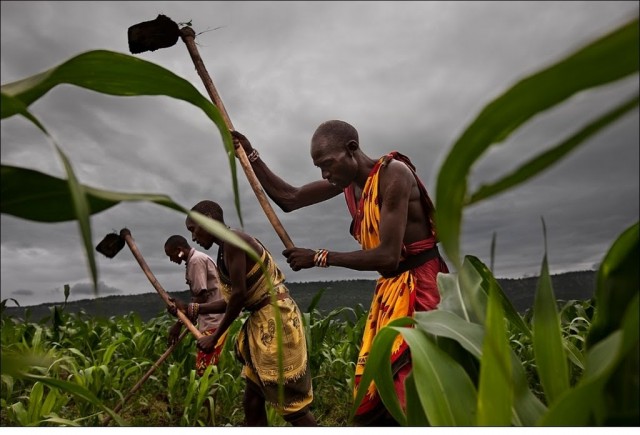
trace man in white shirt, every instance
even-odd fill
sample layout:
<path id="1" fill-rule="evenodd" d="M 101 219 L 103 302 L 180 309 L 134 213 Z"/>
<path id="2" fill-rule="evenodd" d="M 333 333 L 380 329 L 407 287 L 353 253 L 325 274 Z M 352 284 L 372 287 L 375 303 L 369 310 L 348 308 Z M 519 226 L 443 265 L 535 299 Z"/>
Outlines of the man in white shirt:
<path id="1" fill-rule="evenodd" d="M 173 235 L 166 240 L 164 248 L 166 254 L 172 262 L 179 264 L 185 263 L 186 268 L 185 273 L 186 282 L 191 292 L 191 302 L 195 308 L 199 304 L 212 302 L 222 299 L 218 284 L 218 269 L 213 259 L 206 254 L 191 247 L 185 238 L 179 235 Z M 198 315 L 197 308 L 195 313 L 188 313 L 190 319 L 203 335 L 211 335 L 218 327 L 224 314 L 206 314 Z M 206 354 L 199 349 L 196 356 L 196 372 L 200 377 L 209 365 L 218 363 L 218 358 L 226 337 L 226 333 L 221 336 L 212 352 Z M 179 319 L 169 331 L 168 341 L 170 346 L 176 342 L 183 326 Z"/>

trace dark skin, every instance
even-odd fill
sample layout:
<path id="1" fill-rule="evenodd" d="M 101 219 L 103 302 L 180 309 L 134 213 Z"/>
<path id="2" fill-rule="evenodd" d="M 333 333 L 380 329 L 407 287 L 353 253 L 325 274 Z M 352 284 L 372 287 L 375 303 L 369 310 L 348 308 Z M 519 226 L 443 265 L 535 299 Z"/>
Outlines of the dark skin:
<path id="1" fill-rule="evenodd" d="M 190 248 L 184 248 L 182 247 L 165 245 L 165 253 L 170 261 L 180 265 L 186 259 L 189 252 Z M 179 335 L 182 328 L 182 323 L 178 321 L 170 328 L 168 336 L 168 345 L 170 346 L 176 343 L 178 340 Z M 176 301 L 172 298 L 170 299 L 176 303 Z"/>
<path id="2" fill-rule="evenodd" d="M 404 163 L 392 160 L 380 171 L 379 188 L 379 197 L 381 201 L 380 220 L 380 245 L 374 249 L 345 252 L 329 251 L 327 264 L 357 270 L 372 270 L 383 272 L 395 270 L 400 262 L 402 245 L 425 239 L 431 235 L 421 202 L 419 188 L 411 171 Z M 377 160 L 369 157 L 361 150 L 358 141 L 352 140 L 342 143 L 332 142 L 327 137 L 314 137 L 311 143 L 311 157 L 315 166 L 320 169 L 323 180 L 316 181 L 297 187 L 291 185 L 272 172 L 259 157 L 251 166 L 268 196 L 284 211 L 288 212 L 325 201 L 343 193 L 343 189 L 350 185 L 354 186 L 356 200 L 359 200 L 369 174 Z M 314 267 L 315 250 L 295 247 L 282 251 L 293 271 Z M 236 148 L 242 146 L 248 155 L 253 149 L 248 139 L 235 130 L 232 134 Z"/>
<path id="3" fill-rule="evenodd" d="M 184 262 L 186 262 L 192 248 L 189 246 L 178 246 L 165 244 L 164 250 L 170 261 L 180 265 Z M 176 343 L 183 326 L 181 321 L 178 320 L 169 330 L 168 339 L 168 345 L 170 346 Z M 200 294 L 191 298 L 192 302 L 202 303 L 206 298 L 205 291 L 207 289 L 201 289 Z M 186 306 L 180 301 L 175 300 L 174 298 L 169 298 L 177 306 L 184 306 L 186 311 Z M 175 311 L 170 307 L 168 307 L 169 312 L 175 315 Z"/>
<path id="4" fill-rule="evenodd" d="M 188 216 L 185 222 L 187 229 L 191 233 L 193 241 L 206 249 L 210 248 L 215 244 L 222 247 L 224 264 L 229 273 L 232 288 L 230 297 L 227 303 L 223 300 L 208 303 L 200 304 L 199 313 L 225 313 L 217 330 L 211 335 L 199 338 L 197 346 L 204 352 L 211 352 L 221 336 L 241 313 L 247 300 L 248 291 L 246 285 L 246 276 L 256 264 L 243 250 L 229 243 L 225 243 L 217 237 L 211 234 Z M 256 386 L 249 385 L 250 381 L 248 379 L 243 400 L 247 426 L 267 426 L 268 422 L 265 406 L 265 400 Z M 254 238 L 239 230 L 231 229 L 234 234 L 250 245 L 258 255 L 262 255 L 264 249 Z M 312 414 L 308 411 L 290 424 L 296 426 L 317 426 L 316 421 Z M 176 301 L 177 308 L 186 313 L 186 304 Z M 215 219 L 212 215 L 205 214 L 210 218 Z"/>
<path id="5" fill-rule="evenodd" d="M 245 305 L 247 297 L 246 275 L 256 263 L 249 259 L 244 251 L 231 244 L 225 244 L 218 238 L 208 232 L 188 216 L 184 224 L 191 233 L 193 241 L 206 249 L 210 248 L 215 244 L 223 247 L 223 258 L 224 264 L 229 272 L 232 285 L 231 295 L 227 303 L 223 300 L 199 305 L 200 313 L 224 313 L 221 323 L 216 331 L 211 335 L 203 337 L 198 340 L 198 347 L 205 352 L 211 352 L 214 348 L 220 337 L 240 314 Z M 258 253 L 262 254 L 262 248 L 249 235 L 237 230 L 230 230 L 251 246 Z"/>

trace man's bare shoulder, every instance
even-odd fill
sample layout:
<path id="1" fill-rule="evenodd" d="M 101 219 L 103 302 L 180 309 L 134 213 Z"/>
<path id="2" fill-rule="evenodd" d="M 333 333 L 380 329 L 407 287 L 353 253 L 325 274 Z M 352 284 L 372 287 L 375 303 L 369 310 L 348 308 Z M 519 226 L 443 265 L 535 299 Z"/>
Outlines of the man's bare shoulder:
<path id="1" fill-rule="evenodd" d="M 236 229 L 230 230 L 237 236 L 254 249 L 258 255 L 262 255 L 262 247 L 260 242 L 255 237 L 240 230 Z M 225 249 L 230 249 L 230 250 L 244 253 L 244 249 L 241 248 L 229 243 L 230 244 L 225 244 Z"/>
<path id="2" fill-rule="evenodd" d="M 412 185 L 415 184 L 415 178 L 411 169 L 403 162 L 396 160 L 389 160 L 383 167 L 380 174 L 381 176 L 381 183 L 393 183 L 404 182 Z"/>

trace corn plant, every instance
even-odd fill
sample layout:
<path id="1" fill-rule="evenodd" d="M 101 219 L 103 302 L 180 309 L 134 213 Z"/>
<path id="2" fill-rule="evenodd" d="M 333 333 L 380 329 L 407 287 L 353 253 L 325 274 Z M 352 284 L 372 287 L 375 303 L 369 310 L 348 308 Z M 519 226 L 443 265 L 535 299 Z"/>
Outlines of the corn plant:
<path id="1" fill-rule="evenodd" d="M 39 382 L 35 382 L 30 390 L 29 395 L 25 397 L 26 401 L 26 406 L 20 401 L 14 403 L 8 408 L 10 418 L 18 422 L 20 426 L 36 426 L 53 421 L 48 417 L 56 418 L 55 413 L 59 411 L 70 399 L 55 388 L 49 388 L 46 392 L 44 385 Z M 75 422 L 70 425 L 77 425 Z"/>
<path id="2" fill-rule="evenodd" d="M 2 329 L 3 357 L 13 354 L 25 365 L 33 366 L 32 371 L 52 379 L 68 382 L 63 386 L 44 384 L 42 394 L 34 386 L 37 381 L 6 374 L 2 375 L 1 416 L 3 425 L 69 425 L 89 426 L 98 425 L 103 412 L 101 406 L 88 400 L 80 400 L 66 389 L 68 384 L 84 390 L 104 405 L 113 406 L 119 404 L 130 387 L 150 366 L 165 345 L 166 331 L 174 320 L 165 315 L 137 324 L 130 315 L 106 319 L 92 318 L 81 313 L 65 316 L 66 328 L 80 333 L 65 335 L 63 345 L 52 341 L 51 321 L 36 325 L 18 322 L 5 316 L 2 320 L 13 327 Z M 121 415 L 123 424 L 137 426 L 238 426 L 245 420 L 242 402 L 245 381 L 240 377 L 240 366 L 234 355 L 234 341 L 243 319 L 238 319 L 231 328 L 217 367 L 210 369 L 201 379 L 194 375 L 194 342 L 189 338 L 183 341 L 130 401 L 125 403 Z M 314 397 L 312 411 L 320 423 L 326 426 L 343 426 L 348 424 L 348 408 L 343 405 L 352 401 L 354 364 L 366 312 L 361 306 L 351 310 L 333 311 L 325 315 L 314 309 L 305 326 L 322 334 L 310 332 L 313 341 L 310 355 L 312 366 Z M 515 359 L 525 360 L 522 355 L 530 355 L 533 363 L 528 368 L 523 361 L 518 380 L 544 405 L 544 393 L 537 377 L 530 321 L 525 318 L 523 325 L 514 326 L 514 322 L 506 322 L 504 330 Z M 573 341 L 582 353 L 586 348 L 578 344 L 584 340 L 583 322 L 591 323 L 593 316 L 589 300 L 558 305 L 563 341 Z M 478 359 L 456 341 L 441 334 L 437 336 L 438 346 L 454 361 L 465 361 L 464 368 L 475 386 L 481 378 L 470 362 Z M 26 332 L 40 350 L 50 349 L 46 360 L 24 361 L 25 347 L 16 352 L 16 344 L 23 346 L 18 331 Z M 82 353 L 87 340 L 82 334 L 87 323 L 99 337 L 91 354 Z M 151 347 L 147 355 L 135 354 L 138 342 L 154 341 L 157 335 L 161 336 L 160 350 Z M 482 263 L 468 257 L 467 281 L 473 281 L 472 273 L 485 273 Z M 269 425 L 286 426 L 286 422 L 269 406 L 267 412 Z M 453 313 L 457 309 L 450 300 L 461 299 L 457 293 L 445 293 L 443 300 Z M 429 420 L 412 416 L 413 424 L 429 424 Z M 477 286 L 489 288 L 490 283 L 476 278 Z M 47 409 L 53 402 L 48 415 L 35 409 Z M 443 327 L 447 322 L 436 319 L 436 325 Z M 136 340 L 120 340 L 125 336 L 136 336 Z M 35 398 L 40 398 L 42 408 L 37 408 Z M 110 331 L 124 331 L 121 336 Z M 573 387 L 577 381 L 569 381 Z M 10 343 L 9 337 L 17 343 Z"/>

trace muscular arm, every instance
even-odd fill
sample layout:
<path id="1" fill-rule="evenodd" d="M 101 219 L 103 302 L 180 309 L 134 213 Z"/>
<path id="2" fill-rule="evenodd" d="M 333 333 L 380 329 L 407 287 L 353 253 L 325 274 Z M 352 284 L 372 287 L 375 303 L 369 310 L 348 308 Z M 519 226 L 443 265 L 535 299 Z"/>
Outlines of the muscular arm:
<path id="1" fill-rule="evenodd" d="M 394 271 L 400 262 L 402 245 L 407 225 L 409 201 L 413 184 L 413 177 L 404 164 L 391 162 L 381 174 L 379 193 L 382 199 L 380 222 L 380 245 L 373 249 L 348 252 L 338 252 L 330 251 L 328 255 L 328 265 L 343 267 L 356 270 Z M 302 268 L 312 267 L 314 263 L 309 264 L 309 255 L 313 256 L 313 251 L 293 248 L 284 251 L 293 270 L 298 270 Z"/>
<path id="2" fill-rule="evenodd" d="M 258 159 L 252 166 L 256 175 L 268 196 L 284 211 L 288 212 L 327 200 L 340 194 L 342 191 L 325 180 L 320 180 L 306 184 L 300 187 L 294 187 L 279 177 L 269 169 L 262 159 Z"/>
<path id="3" fill-rule="evenodd" d="M 327 200 L 343 192 L 325 180 L 321 180 L 309 183 L 299 187 L 293 186 L 274 173 L 264 162 L 260 157 L 250 164 L 256 176 L 267 194 L 283 211 L 288 212 Z M 247 138 L 240 133 L 236 132 L 232 132 L 236 146 L 242 145 L 248 156 L 253 150 L 253 149 Z"/>
<path id="4" fill-rule="evenodd" d="M 227 307 L 227 303 L 222 299 L 211 302 L 199 304 L 199 310 L 198 310 L 200 314 L 212 314 L 210 313 L 216 314 L 225 313 Z"/>

